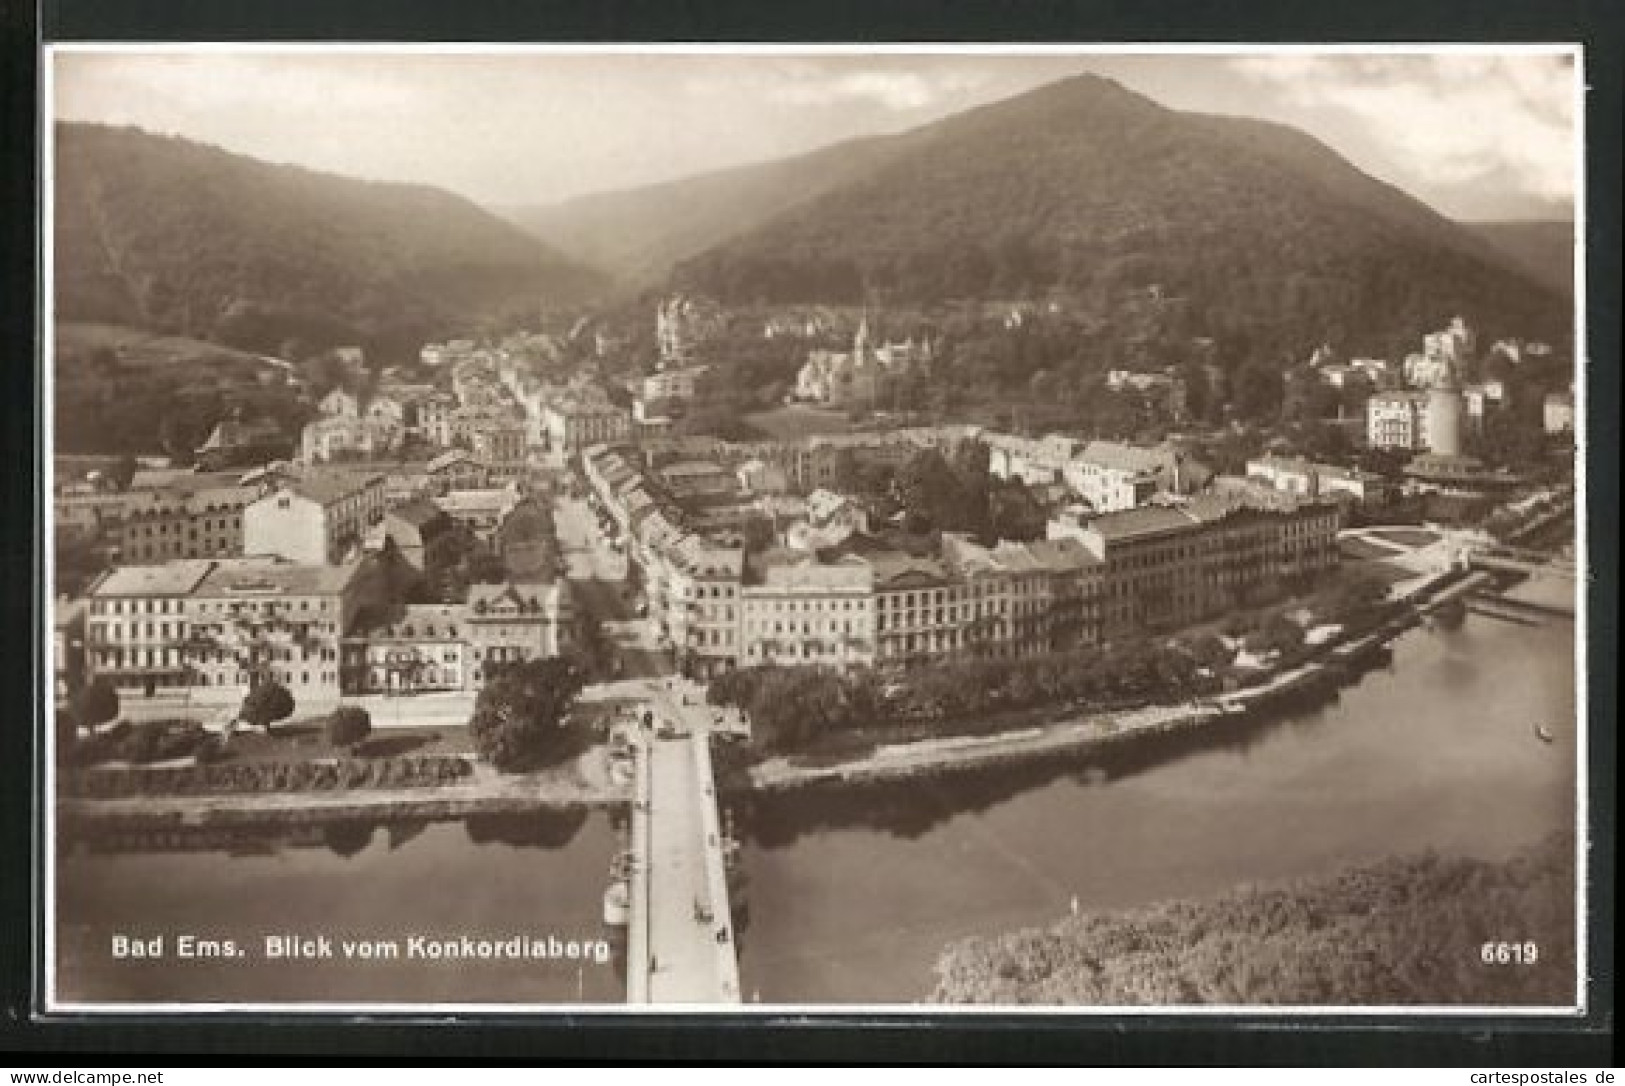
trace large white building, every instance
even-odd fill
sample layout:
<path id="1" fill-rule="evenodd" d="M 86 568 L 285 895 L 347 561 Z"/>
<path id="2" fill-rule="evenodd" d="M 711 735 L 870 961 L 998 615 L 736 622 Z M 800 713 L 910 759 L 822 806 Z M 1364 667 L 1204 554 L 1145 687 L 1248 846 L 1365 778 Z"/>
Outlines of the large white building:
<path id="1" fill-rule="evenodd" d="M 385 477 L 379 472 L 315 474 L 286 482 L 247 506 L 243 512 L 243 553 L 250 556 L 275 555 L 297 563 L 316 565 L 337 563 L 362 544 L 371 528 L 382 521 L 386 507 Z"/>
<path id="2" fill-rule="evenodd" d="M 931 353 L 929 342 L 917 344 L 912 340 L 871 348 L 866 317 L 856 330 L 851 352 L 813 351 L 797 375 L 795 398 L 839 407 L 876 403 L 888 392 L 891 383 L 930 363 Z"/>
<path id="3" fill-rule="evenodd" d="M 1429 394 L 1424 391 L 1405 390 L 1377 393 L 1367 400 L 1367 442 L 1370 447 L 1420 451 L 1429 448 Z"/>
<path id="4" fill-rule="evenodd" d="M 1575 429 L 1575 409 L 1573 393 L 1565 391 L 1548 394 L 1543 400 L 1543 422 L 1546 433 L 1554 435 L 1564 433 L 1573 433 Z"/>

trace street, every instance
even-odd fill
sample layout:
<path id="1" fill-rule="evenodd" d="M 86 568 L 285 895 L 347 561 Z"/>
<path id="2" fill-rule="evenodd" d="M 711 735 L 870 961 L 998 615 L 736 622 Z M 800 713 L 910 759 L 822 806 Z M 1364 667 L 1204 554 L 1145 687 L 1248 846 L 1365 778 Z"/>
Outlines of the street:
<path id="1" fill-rule="evenodd" d="M 649 873 L 649 945 L 651 953 L 648 993 L 653 1004 L 737 1002 L 738 994 L 732 923 L 719 869 L 720 852 L 714 815 L 707 816 L 707 805 L 714 805 L 714 798 L 702 792 L 693 744 L 704 740 L 687 737 L 650 739 L 647 747 L 650 766 Z"/>

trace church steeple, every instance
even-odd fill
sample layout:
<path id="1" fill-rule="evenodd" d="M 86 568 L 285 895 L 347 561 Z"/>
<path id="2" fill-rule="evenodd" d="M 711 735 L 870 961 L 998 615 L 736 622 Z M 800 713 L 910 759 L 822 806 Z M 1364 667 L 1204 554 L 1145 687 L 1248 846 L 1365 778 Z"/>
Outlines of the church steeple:
<path id="1" fill-rule="evenodd" d="M 861 361 L 867 357 L 869 340 L 869 334 L 867 320 L 867 312 L 866 307 L 854 337 L 853 351 L 855 360 Z"/>

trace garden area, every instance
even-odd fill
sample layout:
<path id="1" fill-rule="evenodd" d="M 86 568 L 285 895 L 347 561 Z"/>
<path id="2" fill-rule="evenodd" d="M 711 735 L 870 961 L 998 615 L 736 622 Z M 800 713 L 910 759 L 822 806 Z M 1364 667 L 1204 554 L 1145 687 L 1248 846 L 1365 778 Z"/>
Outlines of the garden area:
<path id="1" fill-rule="evenodd" d="M 214 731 L 193 720 L 120 721 L 117 693 L 102 680 L 87 685 L 58 716 L 56 743 L 61 795 L 88 798 L 115 798 L 135 795 L 310 791 L 365 787 L 390 788 L 448 784 L 472 773 L 472 744 L 466 728 L 401 728 L 375 736 L 366 710 L 345 705 L 322 717 L 278 725 L 293 714 L 293 698 L 276 683 L 261 684 L 246 698 L 236 727 Z"/>
<path id="2" fill-rule="evenodd" d="M 1228 614 L 1223 619 L 1170 636 L 1144 636 L 1024 658 L 965 657 L 892 675 L 864 667 L 842 670 L 816 666 L 767 666 L 739 669 L 713 680 L 706 695 L 710 704 L 743 709 L 751 718 L 755 757 L 786 755 L 806 765 L 862 754 L 877 744 L 1011 731 L 1090 713 L 1106 713 L 1214 697 L 1275 672 L 1301 665 L 1341 637 L 1369 629 L 1392 615 L 1385 578 L 1344 574 L 1312 594 Z"/>

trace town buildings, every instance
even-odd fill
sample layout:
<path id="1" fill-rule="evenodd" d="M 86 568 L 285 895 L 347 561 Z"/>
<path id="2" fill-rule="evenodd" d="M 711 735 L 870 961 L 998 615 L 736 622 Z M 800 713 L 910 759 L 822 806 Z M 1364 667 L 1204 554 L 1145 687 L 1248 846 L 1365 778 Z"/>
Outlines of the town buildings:
<path id="1" fill-rule="evenodd" d="M 380 568 L 370 558 L 335 565 L 298 563 L 266 558 L 247 558 L 215 562 L 187 594 L 184 605 L 188 626 L 184 656 L 195 699 L 220 703 L 237 703 L 254 683 L 270 678 L 286 687 L 297 703 L 328 702 L 341 696 L 341 636 L 362 608 L 382 604 L 385 589 Z"/>
<path id="2" fill-rule="evenodd" d="M 625 442 L 630 433 L 630 419 L 627 412 L 600 398 L 576 394 L 569 394 L 558 397 L 543 409 L 543 425 L 550 448 L 568 455 L 576 454 L 592 444 Z"/>
<path id="3" fill-rule="evenodd" d="M 435 504 L 449 519 L 470 529 L 481 539 L 492 539 L 506 516 L 518 505 L 523 496 L 515 486 L 496 488 L 454 490 L 433 499 Z"/>
<path id="4" fill-rule="evenodd" d="M 287 454 L 289 443 L 278 423 L 270 418 L 244 422 L 239 417 L 220 420 L 194 454 L 199 470 L 211 471 L 257 464 Z"/>
<path id="5" fill-rule="evenodd" d="M 1367 442 L 1370 447 L 1420 451 L 1428 448 L 1430 436 L 1429 395 L 1426 391 L 1405 390 L 1376 393 L 1367 400 Z"/>
<path id="6" fill-rule="evenodd" d="M 342 641 L 342 691 L 352 695 L 380 693 L 396 694 L 462 690 L 468 687 L 468 649 L 463 626 L 464 606 L 456 604 L 397 604 L 361 613 Z"/>
<path id="7" fill-rule="evenodd" d="M 1134 509 L 1106 515 L 1080 525 L 1051 521 L 1050 538 L 1076 537 L 1106 568 L 1100 632 L 1107 638 L 1149 629 L 1173 628 L 1194 623 L 1278 590 L 1283 583 L 1311 578 L 1333 567 L 1338 559 L 1336 540 L 1342 516 L 1336 503 L 1298 500 L 1282 495 L 1271 501 L 1249 492 L 1207 492 L 1179 505 Z"/>
<path id="8" fill-rule="evenodd" d="M 179 474 L 164 479 L 160 485 L 133 487 L 123 496 L 120 526 L 120 560 L 127 563 L 152 564 L 174 559 L 241 555 L 244 551 L 243 510 L 262 493 L 259 485 L 244 485 L 238 472 Z"/>
<path id="9" fill-rule="evenodd" d="M 315 419 L 305 425 L 300 436 L 299 456 L 304 463 L 314 464 L 345 459 L 386 455 L 398 446 L 402 436 L 402 428 L 398 422 L 367 416 L 336 414 Z"/>
<path id="10" fill-rule="evenodd" d="M 818 489 L 804 502 L 805 518 L 780 533 L 782 545 L 747 552 L 739 540 L 703 530 L 696 504 L 664 500 L 629 457 L 607 447 L 586 452 L 583 466 L 600 504 L 632 542 L 631 555 L 643 571 L 650 616 L 688 673 L 706 677 L 735 666 L 769 663 L 871 664 L 897 668 L 968 655 L 1023 656 L 1199 621 L 1279 587 L 1321 573 L 1337 560 L 1338 504 L 1309 495 L 1275 494 L 1258 488 L 1178 494 L 1178 461 L 1159 461 L 1152 471 L 1166 470 L 1166 503 L 1051 523 L 1049 540 L 986 547 L 964 536 L 945 535 L 938 553 L 904 553 L 872 538 L 862 509 L 839 492 Z M 1137 461 L 1120 467 L 1131 476 L 1147 470 Z"/>
<path id="11" fill-rule="evenodd" d="M 425 568 L 427 548 L 439 537 L 451 529 L 453 521 L 442 509 L 426 499 L 418 499 L 387 509 L 383 519 L 383 533 L 396 552 L 409 566 L 421 573 Z"/>
<path id="12" fill-rule="evenodd" d="M 1568 391 L 1550 393 L 1543 399 L 1543 424 L 1545 432 L 1550 435 L 1573 434 L 1575 429 L 1575 409 L 1573 392 Z"/>
<path id="13" fill-rule="evenodd" d="M 1392 488 L 1384 477 L 1375 473 L 1335 465 L 1312 462 L 1302 457 L 1290 457 L 1267 454 L 1246 462 L 1247 476 L 1285 494 L 1312 498 L 1345 496 L 1361 504 L 1380 504 L 1392 498 Z"/>
<path id="14" fill-rule="evenodd" d="M 656 308 L 656 331 L 659 354 L 663 366 L 683 367 L 692 362 L 700 346 L 719 332 L 725 324 L 725 314 L 718 306 L 706 299 L 679 294 L 662 300 Z"/>
<path id="15" fill-rule="evenodd" d="M 312 474 L 285 482 L 243 509 L 243 552 L 248 555 L 275 555 L 296 563 L 313 565 L 337 563 L 364 542 L 370 529 L 382 520 L 387 502 L 383 474 L 375 472 L 351 473 L 331 472 Z"/>
<path id="16" fill-rule="evenodd" d="M 477 689 L 506 668 L 528 660 L 557 656 L 571 648 L 575 641 L 575 616 L 567 581 L 556 579 L 546 582 L 516 582 L 472 585 L 463 608 L 462 631 L 467 647 L 469 688 Z"/>
<path id="17" fill-rule="evenodd" d="M 1097 512 L 1112 512 L 1140 507 L 1158 493 L 1183 494 L 1193 492 L 1195 479 L 1187 470 L 1185 454 L 1170 445 L 1143 447 L 1108 441 L 1091 441 L 1067 462 L 1062 472 L 1062 479 Z"/>
<path id="18" fill-rule="evenodd" d="M 185 692 L 192 685 L 187 606 L 193 592 L 213 567 L 213 560 L 179 559 L 157 564 L 124 565 L 108 571 L 89 588 L 85 638 L 87 679 L 104 679 L 119 693 L 121 701 Z"/>
<path id="19" fill-rule="evenodd" d="M 814 350 L 798 373 L 794 394 L 797 399 L 826 404 L 834 407 L 873 406 L 891 393 L 897 382 L 929 366 L 931 359 L 930 342 L 916 343 L 911 339 L 875 347 L 870 344 L 867 316 L 860 321 L 849 352 Z"/>

